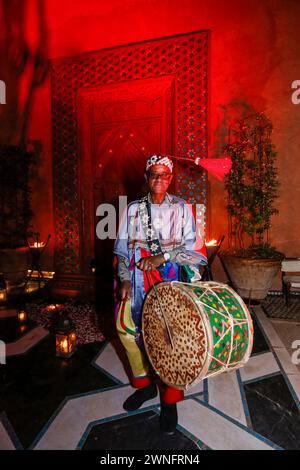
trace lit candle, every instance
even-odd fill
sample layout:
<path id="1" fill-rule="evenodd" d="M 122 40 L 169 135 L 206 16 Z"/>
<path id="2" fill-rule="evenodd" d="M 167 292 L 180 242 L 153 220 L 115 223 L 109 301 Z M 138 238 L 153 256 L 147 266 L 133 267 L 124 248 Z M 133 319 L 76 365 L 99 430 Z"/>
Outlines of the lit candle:
<path id="1" fill-rule="evenodd" d="M 30 244 L 30 247 L 33 248 L 37 249 L 41 248 L 46 244 L 43 242 L 35 242 L 32 244 Z"/>
<path id="2" fill-rule="evenodd" d="M 61 343 L 61 348 L 66 354 L 68 351 L 68 343 L 67 339 L 64 339 Z"/>
<path id="3" fill-rule="evenodd" d="M 213 239 L 207 242 L 205 242 L 205 245 L 208 246 L 213 246 L 217 245 L 217 240 Z"/>

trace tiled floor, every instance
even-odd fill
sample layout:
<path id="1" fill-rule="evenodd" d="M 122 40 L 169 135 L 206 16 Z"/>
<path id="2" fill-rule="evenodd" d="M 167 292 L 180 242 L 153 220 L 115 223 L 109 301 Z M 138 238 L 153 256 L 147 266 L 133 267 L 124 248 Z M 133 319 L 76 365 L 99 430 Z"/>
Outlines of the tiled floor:
<path id="1" fill-rule="evenodd" d="M 282 341 L 291 357 L 293 354 L 296 356 L 297 364 L 295 364 L 300 374 L 300 321 L 290 321 L 278 319 L 271 319 L 272 324 L 278 335 Z M 298 349 L 299 353 L 296 353 Z"/>
<path id="2" fill-rule="evenodd" d="M 1 368 L 0 449 L 24 448 L 41 449 L 97 449 L 101 450 L 150 449 L 281 449 L 300 449 L 300 373 L 292 362 L 290 353 L 271 322 L 260 307 L 255 307 L 253 311 L 255 331 L 252 357 L 243 369 L 207 379 L 186 394 L 185 400 L 178 405 L 179 422 L 176 433 L 172 436 L 163 436 L 159 430 L 159 398 L 152 399 L 136 412 L 126 413 L 121 404 L 132 391 L 123 363 L 123 356 L 116 347 L 116 343 L 97 343 L 80 346 L 75 355 L 68 361 L 55 357 L 53 337 L 42 331 L 33 334 L 34 328 L 21 338 L 22 345 L 9 346 L 14 353 Z"/>

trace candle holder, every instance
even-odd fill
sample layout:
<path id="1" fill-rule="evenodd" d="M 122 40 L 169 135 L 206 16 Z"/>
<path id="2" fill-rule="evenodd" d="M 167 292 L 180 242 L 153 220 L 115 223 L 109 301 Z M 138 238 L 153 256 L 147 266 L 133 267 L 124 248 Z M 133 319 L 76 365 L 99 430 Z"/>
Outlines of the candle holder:
<path id="1" fill-rule="evenodd" d="M 206 247 L 207 251 L 207 263 L 208 264 L 203 267 L 203 271 L 201 275 L 202 280 L 205 281 L 213 281 L 212 266 L 213 262 L 217 255 L 220 249 L 225 237 L 225 235 L 223 235 L 219 237 L 217 241 L 216 240 L 212 240 L 208 242 L 205 242 Z"/>
<path id="2" fill-rule="evenodd" d="M 35 270 L 37 273 L 38 287 L 38 291 L 40 291 L 42 280 L 45 284 L 45 280 L 41 269 L 40 262 L 41 257 L 47 246 L 51 237 L 50 233 L 45 242 L 40 242 L 39 239 L 40 234 L 37 231 L 34 235 L 34 242 L 27 239 L 27 243 L 30 250 L 32 260 L 30 269 L 28 271 L 29 275 L 27 275 L 23 289 L 25 293 L 25 291 L 28 283 L 31 279 Z"/>

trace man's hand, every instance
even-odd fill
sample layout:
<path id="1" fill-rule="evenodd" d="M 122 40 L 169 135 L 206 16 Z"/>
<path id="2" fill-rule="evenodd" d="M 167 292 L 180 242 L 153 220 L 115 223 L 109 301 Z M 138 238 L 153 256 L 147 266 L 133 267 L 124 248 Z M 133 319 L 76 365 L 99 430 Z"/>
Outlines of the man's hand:
<path id="1" fill-rule="evenodd" d="M 131 298 L 132 288 L 132 286 L 131 281 L 123 281 L 121 284 L 119 293 L 120 293 L 121 300 L 127 300 Z"/>
<path id="2" fill-rule="evenodd" d="M 163 254 L 158 254 L 160 255 L 151 256 L 143 258 L 137 263 L 138 268 L 144 271 L 150 271 L 155 269 L 165 262 Z"/>

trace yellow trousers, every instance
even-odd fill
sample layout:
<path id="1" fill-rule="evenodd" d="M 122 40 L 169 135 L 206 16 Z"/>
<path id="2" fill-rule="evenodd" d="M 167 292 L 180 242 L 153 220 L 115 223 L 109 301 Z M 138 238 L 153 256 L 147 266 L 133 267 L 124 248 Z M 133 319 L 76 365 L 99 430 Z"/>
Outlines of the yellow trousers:
<path id="1" fill-rule="evenodd" d="M 116 325 L 118 334 L 121 341 L 126 351 L 127 356 L 132 370 L 133 377 L 137 378 L 147 376 L 149 372 L 149 367 L 148 362 L 144 355 L 140 349 L 136 342 L 137 337 L 141 334 L 137 332 L 136 327 L 132 319 L 131 314 L 131 299 L 121 302 L 120 308 L 117 317 Z"/>

